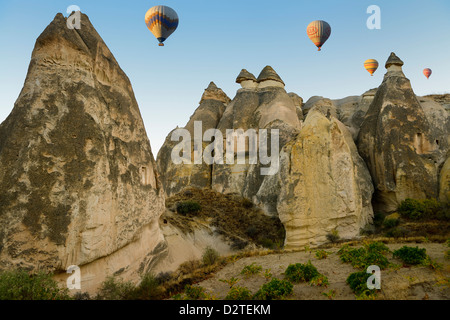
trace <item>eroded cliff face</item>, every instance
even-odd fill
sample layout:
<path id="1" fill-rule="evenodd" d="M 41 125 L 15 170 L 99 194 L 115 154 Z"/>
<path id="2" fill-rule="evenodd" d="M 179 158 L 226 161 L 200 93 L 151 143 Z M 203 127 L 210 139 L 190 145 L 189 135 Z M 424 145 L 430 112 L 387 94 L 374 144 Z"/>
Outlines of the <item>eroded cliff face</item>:
<path id="1" fill-rule="evenodd" d="M 410 81 L 405 77 L 401 69 L 403 63 L 392 53 L 386 65 L 387 72 L 381 85 L 378 89 L 373 101 L 361 126 L 358 138 L 358 149 L 367 164 L 372 176 L 376 190 L 375 198 L 380 210 L 389 212 L 396 210 L 401 201 L 407 198 L 423 199 L 429 197 L 438 198 L 438 169 L 442 156 L 436 135 L 431 126 L 430 122 L 412 89 Z"/>
<path id="2" fill-rule="evenodd" d="M 128 279 L 138 279 L 139 273 L 148 270 L 165 249 L 164 239 L 158 225 L 158 219 L 164 209 L 164 193 L 156 169 L 156 165 L 130 81 L 90 22 L 86 15 L 81 15 L 81 29 L 68 29 L 63 15 L 59 14 L 37 39 L 24 86 L 9 117 L 0 126 L 0 229 L 0 268 L 44 269 L 58 273 L 63 272 L 71 265 L 79 265 L 83 271 L 82 286 L 87 290 L 99 284 L 108 275 L 119 274 Z"/>
<path id="3" fill-rule="evenodd" d="M 286 229 L 285 248 L 301 248 L 306 245 L 317 246 L 327 241 L 326 235 L 336 230 L 341 238 L 353 238 L 359 236 L 361 229 L 372 222 L 373 212 L 371 203 L 373 188 L 369 171 L 359 154 L 349 131 L 341 122 L 334 117 L 324 115 L 319 108 L 313 108 L 308 114 L 303 127 L 299 135 L 285 146 L 281 154 L 281 169 L 278 177 L 280 190 L 277 202 L 277 210 L 280 218 Z"/>

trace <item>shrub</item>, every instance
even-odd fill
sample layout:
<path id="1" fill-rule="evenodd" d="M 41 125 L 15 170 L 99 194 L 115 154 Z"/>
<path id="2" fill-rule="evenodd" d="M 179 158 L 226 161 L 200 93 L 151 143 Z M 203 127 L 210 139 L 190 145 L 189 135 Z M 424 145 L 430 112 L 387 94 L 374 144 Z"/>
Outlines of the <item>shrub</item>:
<path id="1" fill-rule="evenodd" d="M 0 300 L 69 300 L 70 298 L 68 293 L 68 289 L 63 289 L 59 287 L 57 282 L 53 280 L 51 274 L 41 271 L 34 273 L 29 273 L 23 270 L 17 270 L 15 271 L 5 271 L 0 273 Z"/>
<path id="2" fill-rule="evenodd" d="M 398 208 L 398 212 L 403 216 L 410 219 L 414 220 L 431 219 L 435 219 L 446 220 L 450 219 L 450 211 L 447 204 L 440 202 L 435 199 L 416 200 L 414 199 L 407 199 L 402 202 Z"/>
<path id="3" fill-rule="evenodd" d="M 381 227 L 384 221 L 385 217 L 382 213 L 379 212 L 375 212 L 374 215 L 373 222 L 376 228 L 377 227 Z"/>
<path id="4" fill-rule="evenodd" d="M 247 276 L 249 276 L 257 274 L 262 271 L 262 267 L 253 263 L 244 267 L 240 274 Z"/>
<path id="5" fill-rule="evenodd" d="M 425 248 L 421 249 L 417 247 L 413 247 L 403 246 L 403 247 L 393 252 L 393 256 L 398 258 L 400 259 L 405 263 L 409 265 L 414 265 L 421 264 L 425 262 L 427 258 L 426 250 Z"/>
<path id="6" fill-rule="evenodd" d="M 386 228 L 392 228 L 398 226 L 400 222 L 399 219 L 385 219 L 383 223 L 383 226 Z"/>
<path id="7" fill-rule="evenodd" d="M 322 274 L 320 274 L 312 279 L 311 278 L 310 285 L 312 286 L 316 286 L 327 287 L 329 284 L 328 278 L 324 275 Z"/>
<path id="8" fill-rule="evenodd" d="M 394 227 L 385 233 L 385 234 L 387 237 L 396 238 L 405 237 L 411 232 L 406 229 L 401 227 Z"/>
<path id="9" fill-rule="evenodd" d="M 149 273 L 143 276 L 140 283 L 134 290 L 129 293 L 129 297 L 133 300 L 155 300 L 161 298 L 162 293 L 161 282 L 162 278 L 156 277 L 153 274 Z"/>
<path id="10" fill-rule="evenodd" d="M 203 287 L 199 286 L 186 285 L 185 288 L 184 292 L 187 300 L 198 300 L 205 299 L 206 297 L 205 289 Z"/>
<path id="11" fill-rule="evenodd" d="M 237 278 L 233 277 L 230 279 L 219 279 L 219 281 L 223 282 L 228 284 L 230 288 L 234 288 L 232 287 L 240 280 Z"/>
<path id="12" fill-rule="evenodd" d="M 282 280 L 274 278 L 269 282 L 263 285 L 256 293 L 253 298 L 257 300 L 272 300 L 281 299 L 293 293 L 293 284 L 286 280 Z"/>
<path id="13" fill-rule="evenodd" d="M 330 242 L 335 243 L 339 241 L 340 237 L 337 230 L 335 229 L 333 230 L 329 233 L 326 236 L 326 237 Z"/>
<path id="14" fill-rule="evenodd" d="M 324 250 L 317 250 L 315 254 L 318 259 L 326 259 L 329 254 L 330 253 Z"/>
<path id="15" fill-rule="evenodd" d="M 252 299 L 252 295 L 249 289 L 245 288 L 246 287 L 234 286 L 236 287 L 232 287 L 225 298 L 225 300 L 250 300 Z"/>
<path id="16" fill-rule="evenodd" d="M 390 251 L 387 246 L 380 242 L 373 242 L 364 245 L 364 247 L 352 249 L 349 245 L 344 245 L 338 252 L 339 255 L 342 262 L 346 263 L 350 263 L 354 267 L 360 269 L 366 269 L 371 265 L 376 265 L 383 269 L 387 268 L 390 264 L 387 258 L 383 255 Z"/>
<path id="17" fill-rule="evenodd" d="M 309 281 L 316 277 L 320 275 L 316 267 L 313 266 L 309 260 L 308 263 L 304 264 L 299 263 L 295 264 L 290 264 L 285 271 L 285 275 L 288 280 L 295 283 Z"/>
<path id="18" fill-rule="evenodd" d="M 183 202 L 178 202 L 176 206 L 177 212 L 183 215 L 191 214 L 195 214 L 201 211 L 201 207 L 199 203 L 195 201 L 185 201 Z"/>
<path id="19" fill-rule="evenodd" d="M 130 282 L 126 282 L 121 279 L 117 279 L 112 276 L 110 276 L 103 282 L 97 294 L 96 299 L 99 300 L 129 300 L 134 298 L 133 293 L 135 286 Z"/>
<path id="20" fill-rule="evenodd" d="M 374 291 L 367 288 L 367 280 L 372 275 L 364 271 L 361 271 L 350 274 L 351 275 L 347 278 L 346 282 L 357 296 L 362 295 L 370 295 L 374 293 Z"/>
<path id="21" fill-rule="evenodd" d="M 246 209 L 250 209 L 253 208 L 254 205 L 252 201 L 246 198 L 243 198 L 241 201 L 242 206 Z"/>
<path id="22" fill-rule="evenodd" d="M 208 246 L 209 247 L 206 247 L 202 256 L 202 260 L 204 265 L 209 266 L 215 264 L 218 260 L 220 256 L 218 252 L 214 249 Z"/>

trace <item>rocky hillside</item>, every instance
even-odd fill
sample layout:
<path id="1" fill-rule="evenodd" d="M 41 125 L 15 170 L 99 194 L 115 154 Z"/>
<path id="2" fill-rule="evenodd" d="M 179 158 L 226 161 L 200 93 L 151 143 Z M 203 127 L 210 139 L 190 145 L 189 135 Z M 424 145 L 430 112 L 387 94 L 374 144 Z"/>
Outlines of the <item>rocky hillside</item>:
<path id="1" fill-rule="evenodd" d="M 337 232 L 344 238 L 356 238 L 362 229 L 371 225 L 374 212 L 391 213 L 407 198 L 440 198 L 442 202 L 448 200 L 450 125 L 448 110 L 448 95 L 416 97 L 409 81 L 402 72 L 402 62 L 393 52 L 385 64 L 387 72 L 380 87 L 368 91 L 362 95 L 333 100 L 322 97 L 311 97 L 305 104 L 299 95 L 285 92 L 283 79 L 270 67 L 265 67 L 257 78 L 244 68 L 235 81 L 242 86 L 231 101 L 217 86 L 211 84 L 205 91 L 200 105 L 185 127 L 190 133 L 191 139 L 186 142 L 191 147 L 185 156 L 190 161 L 201 148 L 207 148 L 209 141 L 195 147 L 194 122 L 202 122 L 204 131 L 217 128 L 225 136 L 227 129 L 257 132 L 262 129 L 278 129 L 280 150 L 279 169 L 274 175 L 261 175 L 261 162 L 251 163 L 251 140 L 246 141 L 244 152 L 233 148 L 231 163 L 174 164 L 170 159 L 173 148 L 178 142 L 171 141 L 173 131 L 169 134 L 157 158 L 158 169 L 161 173 L 166 194 L 173 195 L 186 186 L 208 188 L 223 193 L 235 193 L 247 198 L 262 208 L 266 214 L 279 217 L 286 228 L 285 247 L 299 248 L 305 245 L 318 245 L 325 242 L 328 233 Z M 243 153 L 246 162 L 236 162 Z M 224 138 L 224 146 L 231 143 Z"/>

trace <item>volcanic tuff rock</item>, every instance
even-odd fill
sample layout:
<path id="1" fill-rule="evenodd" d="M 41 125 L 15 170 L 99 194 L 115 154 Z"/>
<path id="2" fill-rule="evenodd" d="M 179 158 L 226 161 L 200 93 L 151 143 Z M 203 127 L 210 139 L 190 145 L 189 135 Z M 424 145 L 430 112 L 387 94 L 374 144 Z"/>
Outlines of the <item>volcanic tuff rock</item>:
<path id="1" fill-rule="evenodd" d="M 442 155 L 439 149 L 438 140 L 424 111 L 413 91 L 410 82 L 404 75 L 401 67 L 403 63 L 393 52 L 386 63 L 387 71 L 382 84 L 378 89 L 373 101 L 361 126 L 358 138 L 358 147 L 360 153 L 367 163 L 373 179 L 376 190 L 375 197 L 381 211 L 395 211 L 400 202 L 407 198 L 413 198 L 438 197 L 438 185 L 437 180 L 439 159 Z"/>
<path id="2" fill-rule="evenodd" d="M 37 39 L 24 86 L 9 117 L 0 126 L 0 230 L 0 268 L 44 269 L 62 274 L 71 265 L 81 266 L 83 292 L 98 286 L 108 275 L 119 274 L 125 279 L 138 280 L 139 273 L 148 270 L 164 251 L 165 243 L 157 221 L 164 209 L 164 197 L 150 145 L 130 82 L 86 15 L 81 14 L 81 29 L 68 30 L 63 14 L 57 14 L 53 21 Z M 61 274 L 63 281 L 68 275 Z"/>
<path id="3" fill-rule="evenodd" d="M 362 228 L 372 221 L 373 212 L 371 203 L 373 187 L 369 171 L 359 154 L 349 131 L 341 122 L 334 117 L 327 118 L 318 108 L 313 108 L 308 114 L 300 134 L 285 146 L 280 156 L 281 167 L 278 177 L 272 179 L 277 179 L 281 189 L 277 202 L 277 210 L 280 218 L 286 229 L 285 248 L 300 248 L 306 245 L 316 246 L 327 241 L 325 237 L 335 229 L 342 238 L 352 238 L 358 236 Z"/>

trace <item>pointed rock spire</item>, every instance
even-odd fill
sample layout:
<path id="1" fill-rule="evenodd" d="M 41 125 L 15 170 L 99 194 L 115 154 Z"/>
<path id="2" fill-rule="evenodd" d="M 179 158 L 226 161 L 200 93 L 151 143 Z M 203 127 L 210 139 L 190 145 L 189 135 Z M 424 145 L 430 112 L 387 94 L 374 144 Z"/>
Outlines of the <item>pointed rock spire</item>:
<path id="1" fill-rule="evenodd" d="M 266 66 L 261 72 L 259 76 L 258 77 L 257 82 L 259 83 L 270 80 L 282 83 L 284 87 L 285 83 L 283 81 L 271 66 Z"/>
<path id="2" fill-rule="evenodd" d="M 203 94 L 201 99 L 200 104 L 204 101 L 209 99 L 216 100 L 220 101 L 224 103 L 228 103 L 232 100 L 223 92 L 223 90 L 217 87 L 215 83 L 212 80 L 209 85 L 205 90 Z"/>

